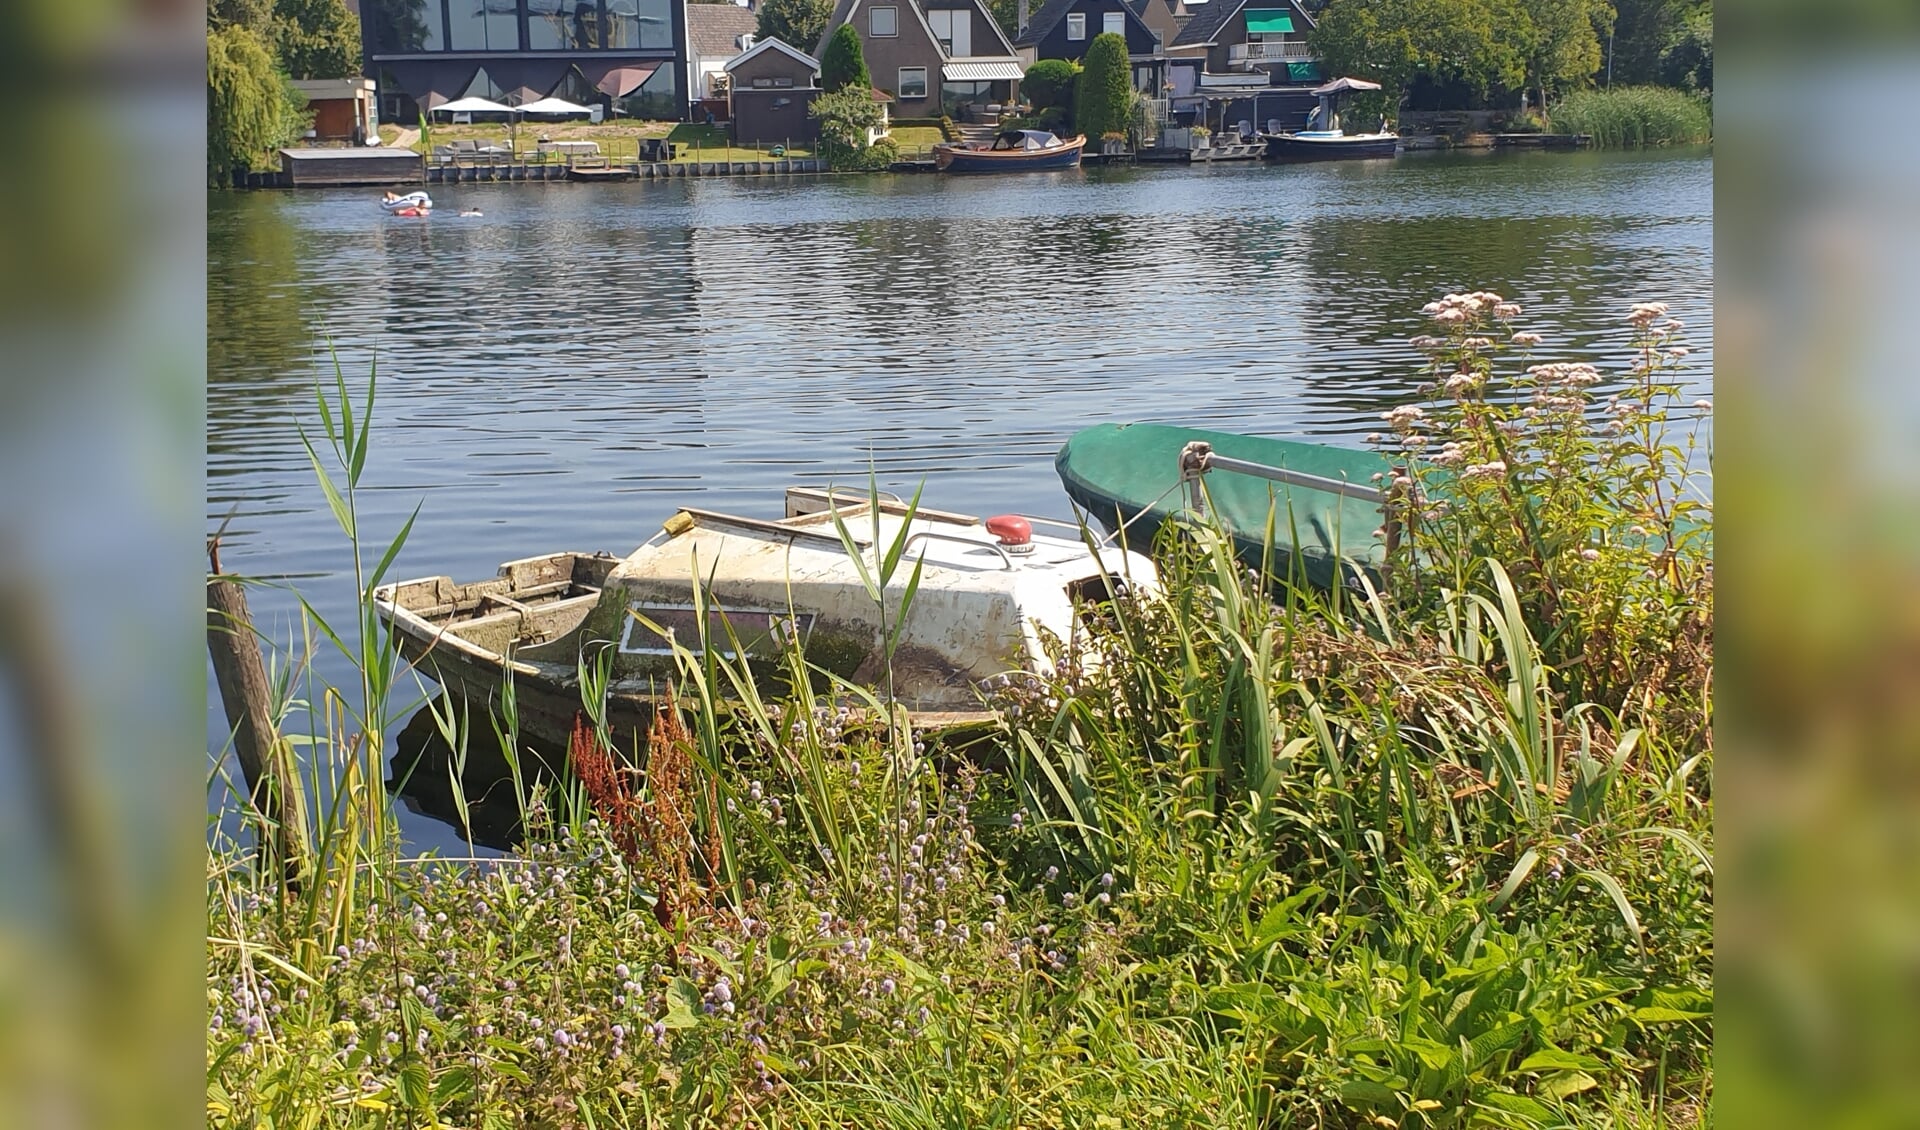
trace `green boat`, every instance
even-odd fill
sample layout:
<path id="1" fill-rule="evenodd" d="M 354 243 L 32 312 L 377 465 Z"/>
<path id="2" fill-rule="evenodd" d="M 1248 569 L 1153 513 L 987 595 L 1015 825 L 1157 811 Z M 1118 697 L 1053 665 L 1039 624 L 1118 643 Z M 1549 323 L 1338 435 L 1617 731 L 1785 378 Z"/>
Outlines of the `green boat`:
<path id="1" fill-rule="evenodd" d="M 1125 527 L 1127 545 L 1145 549 L 1166 519 L 1204 507 L 1233 535 L 1239 558 L 1253 569 L 1266 565 L 1274 577 L 1287 578 L 1298 568 L 1318 587 L 1351 581 L 1356 567 L 1378 586 L 1387 551 L 1383 485 L 1389 481 L 1394 462 L 1379 454 L 1301 442 L 1153 424 L 1102 424 L 1076 433 L 1060 451 L 1055 465 L 1068 494 L 1110 533 Z"/>

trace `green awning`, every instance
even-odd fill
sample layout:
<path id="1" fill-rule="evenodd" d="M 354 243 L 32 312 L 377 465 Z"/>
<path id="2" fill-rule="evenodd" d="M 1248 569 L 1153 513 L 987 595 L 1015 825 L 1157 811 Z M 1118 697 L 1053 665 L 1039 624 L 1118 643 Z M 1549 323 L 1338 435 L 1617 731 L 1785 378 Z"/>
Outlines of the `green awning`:
<path id="1" fill-rule="evenodd" d="M 1288 81 L 1297 83 L 1319 82 L 1322 78 L 1322 73 L 1317 62 L 1311 61 L 1291 61 L 1287 62 Z"/>
<path id="2" fill-rule="evenodd" d="M 1295 31 L 1290 15 L 1280 10 L 1265 10 L 1255 9 L 1246 11 L 1247 33 L 1268 34 L 1291 33 Z"/>

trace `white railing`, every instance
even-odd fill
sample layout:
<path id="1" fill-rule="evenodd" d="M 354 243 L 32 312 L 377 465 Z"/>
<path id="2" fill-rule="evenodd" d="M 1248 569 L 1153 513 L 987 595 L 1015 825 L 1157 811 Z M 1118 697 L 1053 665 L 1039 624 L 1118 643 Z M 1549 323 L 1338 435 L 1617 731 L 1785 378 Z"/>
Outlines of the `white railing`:
<path id="1" fill-rule="evenodd" d="M 1238 44 L 1230 46 L 1230 61 L 1235 62 L 1296 61 L 1313 58 L 1305 41 L 1270 41 Z"/>

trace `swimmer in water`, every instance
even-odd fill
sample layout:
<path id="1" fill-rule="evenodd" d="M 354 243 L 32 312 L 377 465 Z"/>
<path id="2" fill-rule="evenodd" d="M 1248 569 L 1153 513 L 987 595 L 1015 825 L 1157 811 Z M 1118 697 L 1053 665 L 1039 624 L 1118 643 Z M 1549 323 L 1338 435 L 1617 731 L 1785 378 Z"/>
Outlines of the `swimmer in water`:
<path id="1" fill-rule="evenodd" d="M 481 217 L 483 214 L 479 208 L 471 207 L 462 210 L 459 214 L 462 217 Z"/>

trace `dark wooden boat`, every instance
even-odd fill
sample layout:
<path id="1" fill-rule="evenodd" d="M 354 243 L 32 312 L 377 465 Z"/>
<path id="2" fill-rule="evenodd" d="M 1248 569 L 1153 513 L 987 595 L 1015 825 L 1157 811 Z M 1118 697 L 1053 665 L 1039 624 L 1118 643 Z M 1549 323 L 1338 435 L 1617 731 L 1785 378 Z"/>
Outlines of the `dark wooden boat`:
<path id="1" fill-rule="evenodd" d="M 1310 129 L 1265 135 L 1269 159 L 1292 161 L 1391 158 L 1397 154 L 1399 139 L 1393 132 L 1347 133 L 1341 128 L 1340 104 L 1354 92 L 1381 90 L 1380 84 L 1343 76 L 1310 92 L 1318 98 L 1318 106 L 1307 119 Z"/>
<path id="2" fill-rule="evenodd" d="M 1267 135 L 1267 155 L 1270 159 L 1296 161 L 1351 159 L 1392 158 L 1397 154 L 1399 139 L 1394 133 L 1346 134 L 1341 131 L 1304 131 Z"/>
<path id="3" fill-rule="evenodd" d="M 935 162 L 939 171 L 955 173 L 984 173 L 1040 171 L 1073 168 L 1079 165 L 1085 142 L 1084 134 L 1063 140 L 1044 130 L 1007 130 L 998 134 L 990 146 L 975 146 L 959 143 L 942 143 L 934 147 Z"/>

